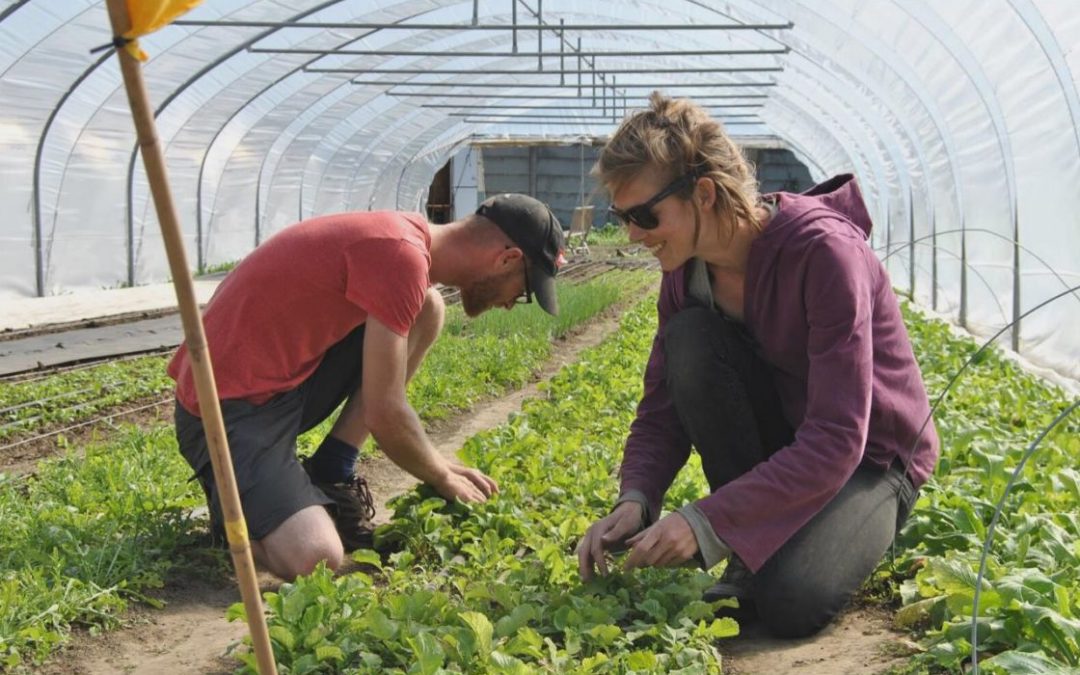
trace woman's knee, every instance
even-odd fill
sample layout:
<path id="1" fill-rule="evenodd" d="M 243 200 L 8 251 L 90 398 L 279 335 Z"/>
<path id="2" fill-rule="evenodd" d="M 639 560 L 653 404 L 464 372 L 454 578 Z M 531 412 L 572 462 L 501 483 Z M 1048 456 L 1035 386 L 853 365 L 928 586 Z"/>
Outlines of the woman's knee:
<path id="1" fill-rule="evenodd" d="M 700 352 L 707 350 L 711 351 L 710 333 L 713 329 L 714 319 L 710 310 L 700 307 L 691 307 L 679 311 L 667 321 L 664 330 L 664 337 L 667 353 L 677 355 L 687 351 Z"/>
<path id="2" fill-rule="evenodd" d="M 797 579 L 786 582 L 770 582 L 763 587 L 759 584 L 754 598 L 759 619 L 768 632 L 776 637 L 793 639 L 812 636 L 828 625 L 848 602 L 850 594 L 819 587 L 813 588 L 809 583 L 801 583 Z"/>
<path id="3" fill-rule="evenodd" d="M 695 401 L 710 397 L 716 390 L 718 382 L 722 380 L 738 381 L 738 373 L 727 361 L 722 349 L 723 340 L 718 340 L 717 331 L 725 328 L 717 324 L 717 317 L 709 310 L 702 308 L 691 308 L 679 312 L 668 321 L 664 331 L 665 347 L 666 381 L 669 390 L 676 400 Z"/>
<path id="4" fill-rule="evenodd" d="M 703 380 L 704 367 L 713 356 L 714 352 L 712 345 L 710 319 L 708 310 L 701 308 L 690 308 L 676 314 L 668 320 L 664 330 L 665 359 L 668 383 L 672 386 L 686 386 Z"/>

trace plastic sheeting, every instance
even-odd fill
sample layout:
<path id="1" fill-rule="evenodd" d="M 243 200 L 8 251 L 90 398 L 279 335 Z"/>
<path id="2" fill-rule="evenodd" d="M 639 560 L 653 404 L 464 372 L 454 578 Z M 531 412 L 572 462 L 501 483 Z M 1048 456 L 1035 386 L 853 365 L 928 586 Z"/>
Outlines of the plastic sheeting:
<path id="1" fill-rule="evenodd" d="M 182 20 L 431 24 L 417 29 L 171 25 L 139 41 L 151 57 L 144 69 L 192 264 L 202 267 L 237 259 L 280 228 L 312 214 L 352 209 L 421 209 L 433 173 L 473 138 L 573 138 L 608 135 L 625 109 L 644 105 L 649 83 L 717 105 L 764 103 L 764 108 L 717 109 L 717 114 L 757 112 L 756 118 L 728 118 L 730 134 L 751 141 L 781 142 L 805 162 L 815 179 L 844 171 L 857 174 L 877 223 L 873 241 L 897 286 L 980 334 L 990 335 L 1032 308 L 1080 282 L 1080 16 L 1072 0 L 959 0 L 947 4 L 907 0 L 666 0 L 611 3 L 547 0 L 516 3 L 517 34 L 513 1 L 367 0 L 216 0 L 193 9 Z M 0 299 L 163 281 L 168 271 L 115 57 L 88 52 L 110 40 L 105 4 L 95 0 L 0 3 L 0 209 Z M 1024 318 L 1004 339 L 1027 356 L 1080 378 L 1080 293 L 1072 293 Z M 612 25 L 787 24 L 791 29 L 699 30 L 605 28 Z M 782 49 L 786 54 L 670 54 L 682 50 Z M 265 52 L 260 49 L 366 50 L 364 55 Z M 534 110 L 428 107 L 432 105 L 517 104 Z M 650 55 L 579 57 L 575 51 L 579 37 L 584 52 L 635 51 Z M 542 43 L 544 71 L 596 70 L 583 75 L 536 72 L 535 55 Z M 731 72 L 739 66 L 782 67 L 782 72 Z M 449 86 L 357 84 L 351 82 L 438 82 Z M 567 30 L 560 50 L 559 21 L 593 29 Z M 521 122 L 500 115 L 565 115 Z M 505 30 L 471 29 L 474 11 L 478 25 L 507 25 Z M 364 72 L 311 72 L 307 68 L 346 68 Z M 606 72 L 638 69 L 699 72 Z M 765 98 L 705 99 L 716 95 Z"/>

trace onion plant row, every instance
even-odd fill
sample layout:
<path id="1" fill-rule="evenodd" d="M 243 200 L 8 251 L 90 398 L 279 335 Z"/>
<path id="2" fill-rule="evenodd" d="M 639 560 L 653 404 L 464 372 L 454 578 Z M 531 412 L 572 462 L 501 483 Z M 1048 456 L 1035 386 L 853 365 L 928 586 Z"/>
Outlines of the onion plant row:
<path id="1" fill-rule="evenodd" d="M 40 662 L 66 639 L 73 624 L 95 631 L 116 626 L 128 600 L 147 600 L 146 591 L 160 585 L 175 566 L 206 561 L 200 553 L 206 526 L 205 520 L 190 515 L 203 499 L 177 449 L 171 426 L 162 425 L 146 431 L 129 427 L 85 448 L 69 448 L 65 455 L 41 462 L 33 476 L 0 475 L 0 520 L 4 525 L 4 536 L 0 538 L 0 671 Z M 561 321 L 548 320 L 542 312 L 524 312 L 512 325 L 502 316 L 465 323 L 454 306 L 448 310 L 447 333 L 417 375 L 410 392 L 423 419 L 431 421 L 468 407 L 476 398 L 520 385 L 532 376 L 552 352 L 551 340 L 623 298 L 640 293 L 650 278 L 639 273 L 617 273 L 581 284 L 560 286 Z M 57 392 L 84 388 L 93 369 L 58 376 L 50 385 Z M 150 377 L 142 365 L 125 364 L 120 377 Z M 164 375 L 164 359 L 159 358 L 151 371 Z"/>

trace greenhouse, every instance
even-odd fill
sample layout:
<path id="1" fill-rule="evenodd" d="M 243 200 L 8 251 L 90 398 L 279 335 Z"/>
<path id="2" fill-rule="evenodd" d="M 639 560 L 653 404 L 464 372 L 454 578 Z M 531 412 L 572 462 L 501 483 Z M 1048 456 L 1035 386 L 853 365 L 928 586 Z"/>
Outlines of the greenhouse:
<path id="1" fill-rule="evenodd" d="M 625 0 L 294 0 L 5 0 L 0 10 L 0 287 L 0 509 L 8 534 L 0 540 L 0 672 L 563 673 L 1080 673 L 1080 34 L 1080 15 L 1073 0 Z M 740 378 L 730 403 L 675 376 L 695 344 L 677 331 L 692 310 L 724 318 L 720 372 Z M 291 418 L 273 405 L 297 399 L 282 464 L 304 485 L 294 502 L 259 472 L 279 443 L 263 440 Z M 323 482 L 362 496 L 364 544 L 352 546 L 340 523 L 348 509 Z M 895 479 L 884 533 L 880 507 L 844 494 L 880 474 Z M 682 138 L 699 152 L 671 171 L 645 138 Z M 798 547 L 841 509 L 860 524 L 826 545 Z M 803 587 L 772 583 L 787 557 L 813 550 Z M 827 590 L 877 534 L 881 542 L 843 593 Z M 823 618 L 806 630 L 770 619 L 770 603 Z M 631 506 L 636 526 L 615 544 L 598 534 Z M 757 460 L 727 475 L 747 432 Z M 324 385 L 337 397 L 314 419 L 310 408 Z M 737 158 L 713 162 L 728 138 Z M 292 508 L 263 529 L 261 514 Z M 325 524 L 334 546 L 314 549 Z M 309 294 L 336 283 L 333 300 Z M 349 477 L 326 478 L 342 460 Z"/>

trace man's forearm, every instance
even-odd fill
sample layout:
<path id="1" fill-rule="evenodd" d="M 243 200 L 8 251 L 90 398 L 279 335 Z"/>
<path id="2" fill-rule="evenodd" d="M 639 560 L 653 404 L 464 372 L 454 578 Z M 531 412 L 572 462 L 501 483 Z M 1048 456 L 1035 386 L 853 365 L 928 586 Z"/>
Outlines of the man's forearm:
<path id="1" fill-rule="evenodd" d="M 419 418 L 411 407 L 405 405 L 394 409 L 381 411 L 378 418 L 368 421 L 368 427 L 384 452 L 394 463 L 423 482 L 433 485 L 439 484 L 448 472 L 448 464 L 435 450 L 423 429 Z"/>

